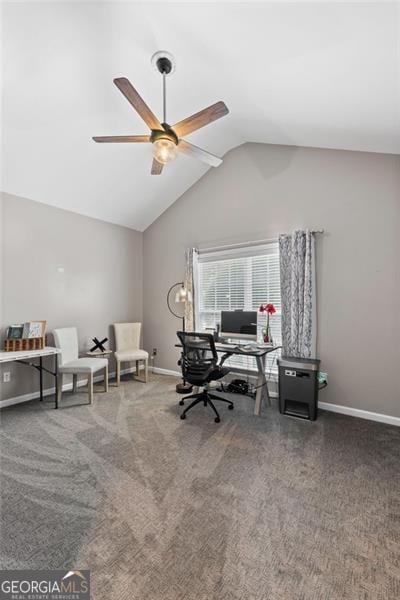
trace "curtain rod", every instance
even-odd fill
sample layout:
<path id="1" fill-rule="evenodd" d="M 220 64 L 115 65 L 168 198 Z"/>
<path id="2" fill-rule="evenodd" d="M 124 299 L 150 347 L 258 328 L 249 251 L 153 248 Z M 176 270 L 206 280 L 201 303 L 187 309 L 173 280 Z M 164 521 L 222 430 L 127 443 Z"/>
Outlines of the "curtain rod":
<path id="1" fill-rule="evenodd" d="M 242 247 L 249 247 L 271 243 L 275 243 L 278 242 L 278 238 L 273 238 L 271 239 L 265 239 L 253 241 L 250 241 L 233 244 L 224 245 L 207 248 L 199 248 L 198 251 L 200 253 L 204 253 L 216 251 L 221 250 L 225 250 L 237 248 Z M 325 230 L 322 229 L 318 230 L 310 230 L 310 233 L 315 234 L 323 234 Z"/>

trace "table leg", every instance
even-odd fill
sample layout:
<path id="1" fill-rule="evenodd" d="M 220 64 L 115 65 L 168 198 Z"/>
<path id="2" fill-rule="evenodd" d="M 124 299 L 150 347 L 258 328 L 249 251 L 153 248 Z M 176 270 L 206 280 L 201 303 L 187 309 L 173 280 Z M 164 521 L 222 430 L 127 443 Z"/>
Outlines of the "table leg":
<path id="1" fill-rule="evenodd" d="M 261 406 L 264 395 L 266 393 L 268 398 L 268 390 L 265 390 L 267 384 L 265 374 L 265 357 L 257 356 L 256 359 L 258 373 L 257 382 L 257 386 L 255 403 L 254 414 L 259 416 L 261 412 Z"/>
<path id="2" fill-rule="evenodd" d="M 269 407 L 270 406 L 272 405 L 271 400 L 269 393 L 268 385 L 268 381 L 269 380 L 265 379 L 264 394 L 265 398 Z M 265 375 L 266 365 L 267 355 L 266 354 L 263 358 L 263 371 Z"/>
<path id="3" fill-rule="evenodd" d="M 43 371 L 42 356 L 40 356 L 39 359 L 39 372 L 40 390 L 40 401 L 43 401 Z"/>
<path id="4" fill-rule="evenodd" d="M 58 407 L 58 387 L 59 383 L 58 378 L 58 356 L 56 353 L 54 356 L 54 367 L 55 387 L 55 409 L 59 408 Z"/>

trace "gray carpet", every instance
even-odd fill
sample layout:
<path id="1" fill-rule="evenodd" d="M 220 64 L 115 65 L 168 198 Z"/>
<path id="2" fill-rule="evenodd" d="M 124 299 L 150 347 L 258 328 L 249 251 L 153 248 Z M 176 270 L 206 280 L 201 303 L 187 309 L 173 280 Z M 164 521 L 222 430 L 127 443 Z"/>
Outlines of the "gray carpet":
<path id="1" fill-rule="evenodd" d="M 275 408 L 264 410 L 262 418 L 252 416 L 252 400 L 237 398 L 234 412 L 221 407 L 222 423 L 215 424 L 210 410 L 199 405 L 181 422 L 172 378 L 152 375 L 148 385 L 125 379 L 120 388 L 110 387 L 110 394 L 97 393 L 92 407 L 69 405 L 87 400 L 84 394 L 68 395 L 59 411 L 53 410 L 51 402 L 32 402 L 2 410 L 1 568 L 91 568 L 93 600 L 394 600 L 400 598 L 400 433 L 398 428 L 324 412 L 315 424 L 280 416 Z"/>

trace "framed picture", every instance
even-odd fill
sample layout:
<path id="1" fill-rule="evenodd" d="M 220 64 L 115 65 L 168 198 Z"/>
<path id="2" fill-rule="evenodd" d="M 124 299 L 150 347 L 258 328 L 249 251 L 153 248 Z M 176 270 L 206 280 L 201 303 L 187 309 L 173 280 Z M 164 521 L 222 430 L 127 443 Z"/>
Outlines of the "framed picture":
<path id="1" fill-rule="evenodd" d="M 46 321 L 38 320 L 40 321 L 31 321 L 27 324 L 25 325 L 29 325 L 28 331 L 28 335 L 25 337 L 31 338 L 35 338 L 44 337 L 45 333 L 46 325 Z"/>
<path id="2" fill-rule="evenodd" d="M 23 325 L 12 325 L 8 327 L 6 337 L 9 339 L 21 339 L 22 337 L 24 328 Z"/>

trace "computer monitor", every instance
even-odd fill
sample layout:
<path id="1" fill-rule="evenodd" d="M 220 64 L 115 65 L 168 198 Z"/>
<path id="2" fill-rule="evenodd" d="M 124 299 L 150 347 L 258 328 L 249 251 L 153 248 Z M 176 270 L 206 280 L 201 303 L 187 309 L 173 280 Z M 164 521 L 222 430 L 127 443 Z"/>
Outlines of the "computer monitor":
<path id="1" fill-rule="evenodd" d="M 257 340 L 257 311 L 250 311 L 237 310 L 233 311 L 221 311 L 221 331 L 220 333 L 222 337 L 231 338 L 250 339 Z"/>

